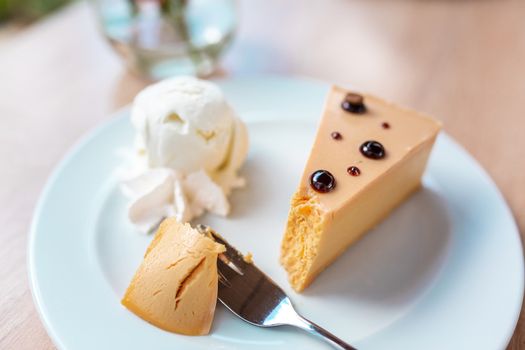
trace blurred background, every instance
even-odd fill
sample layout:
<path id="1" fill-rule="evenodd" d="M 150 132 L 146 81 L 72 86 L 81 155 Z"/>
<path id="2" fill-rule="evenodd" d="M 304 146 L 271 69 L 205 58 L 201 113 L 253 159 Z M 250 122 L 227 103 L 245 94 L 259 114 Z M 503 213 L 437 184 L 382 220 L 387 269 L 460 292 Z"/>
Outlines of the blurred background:
<path id="1" fill-rule="evenodd" d="M 66 0 L 26 0 L 22 1 L 10 0 L 0 0 L 0 23 L 9 23 L 28 24 L 54 11 L 70 1 Z"/>
<path id="2" fill-rule="evenodd" d="M 153 80 L 172 74 L 188 73 L 210 78 L 220 78 L 259 74 L 273 74 L 297 76 L 354 86 L 435 116 L 444 122 L 445 130 L 473 154 L 494 179 L 512 208 L 523 236 L 525 224 L 525 117 L 525 0 L 324 0 L 230 0 L 101 0 L 81 1 L 59 0 L 0 0 L 0 157 L 2 164 L 0 195 L 0 224 L 3 228 L 0 241 L 0 349 L 54 349 L 34 310 L 26 280 L 25 255 L 28 228 L 35 203 L 48 175 L 66 151 L 86 132 L 111 117 L 111 113 L 130 103 L 137 92 Z M 525 348 L 524 313 L 509 348 Z"/>

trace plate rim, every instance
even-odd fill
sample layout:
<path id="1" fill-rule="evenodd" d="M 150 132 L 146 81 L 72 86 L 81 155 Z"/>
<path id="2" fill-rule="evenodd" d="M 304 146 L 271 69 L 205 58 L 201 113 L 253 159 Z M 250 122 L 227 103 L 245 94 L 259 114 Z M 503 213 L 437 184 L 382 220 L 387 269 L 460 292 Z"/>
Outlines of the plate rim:
<path id="1" fill-rule="evenodd" d="M 38 226 L 42 216 L 42 212 L 50 192 L 54 186 L 63 170 L 79 151 L 94 139 L 105 129 L 119 122 L 123 115 L 129 111 L 131 105 L 127 105 L 120 108 L 116 111 L 110 114 L 108 120 L 99 123 L 82 134 L 66 151 L 55 165 L 45 181 L 45 184 L 40 192 L 37 202 L 32 214 L 26 253 L 27 275 L 32 298 L 40 320 L 53 343 L 60 349 L 65 349 L 64 345 L 56 333 L 46 315 L 46 308 L 41 295 L 40 289 L 35 272 L 36 264 L 34 260 L 35 242 Z"/>

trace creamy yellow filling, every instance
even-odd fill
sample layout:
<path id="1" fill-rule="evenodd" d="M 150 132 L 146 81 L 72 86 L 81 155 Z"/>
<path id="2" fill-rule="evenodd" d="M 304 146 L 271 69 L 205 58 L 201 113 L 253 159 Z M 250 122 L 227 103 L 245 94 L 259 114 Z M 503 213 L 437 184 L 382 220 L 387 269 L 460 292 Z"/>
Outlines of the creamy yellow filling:
<path id="1" fill-rule="evenodd" d="M 291 207 L 286 229 L 281 248 L 281 263 L 288 272 L 290 283 L 295 290 L 302 291 L 307 285 L 307 277 L 314 261 L 318 253 L 319 242 L 322 231 L 322 218 L 321 211 L 317 197 L 306 197 L 296 193 L 292 198 Z"/>

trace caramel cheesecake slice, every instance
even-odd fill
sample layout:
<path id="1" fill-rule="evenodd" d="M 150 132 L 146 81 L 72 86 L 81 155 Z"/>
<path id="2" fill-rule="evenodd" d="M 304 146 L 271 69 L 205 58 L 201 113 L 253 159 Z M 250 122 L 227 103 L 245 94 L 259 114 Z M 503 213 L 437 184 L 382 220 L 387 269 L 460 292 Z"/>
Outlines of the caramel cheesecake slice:
<path id="1" fill-rule="evenodd" d="M 363 234 L 375 226 L 412 193 L 421 186 L 421 178 L 434 142 L 441 127 L 439 122 L 413 111 L 399 107 L 374 96 L 356 94 L 334 86 L 329 93 L 314 143 L 297 191 L 293 196 L 287 224 L 281 248 L 281 262 L 288 273 L 290 283 L 295 290 L 300 292 L 312 282 L 318 274 L 329 265 Z"/>
<path id="2" fill-rule="evenodd" d="M 219 254 L 225 251 L 225 247 L 195 230 L 188 224 L 181 224 L 173 218 L 168 218 L 162 222 L 153 240 L 147 250 L 142 263 L 135 274 L 122 300 L 122 304 L 135 314 L 154 325 L 165 330 L 186 335 L 203 335 L 209 333 L 216 306 L 218 287 L 217 258 Z"/>

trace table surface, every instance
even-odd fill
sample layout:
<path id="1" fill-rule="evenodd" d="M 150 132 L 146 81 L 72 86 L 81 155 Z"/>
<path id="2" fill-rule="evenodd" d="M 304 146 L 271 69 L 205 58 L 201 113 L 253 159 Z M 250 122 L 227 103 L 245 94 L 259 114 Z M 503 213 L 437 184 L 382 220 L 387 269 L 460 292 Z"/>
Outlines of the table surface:
<path id="1" fill-rule="evenodd" d="M 406 1 L 292 0 L 285 2 L 274 0 L 239 1 L 240 27 L 236 41 L 224 60 L 220 74 L 231 75 L 269 73 L 306 76 L 338 83 L 348 83 L 435 116 L 443 121 L 447 132 L 462 144 L 488 171 L 504 194 L 513 211 L 523 237 L 525 230 L 525 8 L 524 1 Z M 26 266 L 26 250 L 29 224 L 36 201 L 48 175 L 66 151 L 78 138 L 96 125 L 108 119 L 111 112 L 129 103 L 137 92 L 147 83 L 127 73 L 121 61 L 101 37 L 91 7 L 86 3 L 80 2 L 14 35 L 0 37 L 0 155 L 4 165 L 0 174 L 0 227 L 0 349 L 50 349 L 54 347 L 38 318 L 28 285 Z M 525 348 L 525 319 L 523 313 L 508 349 Z"/>

